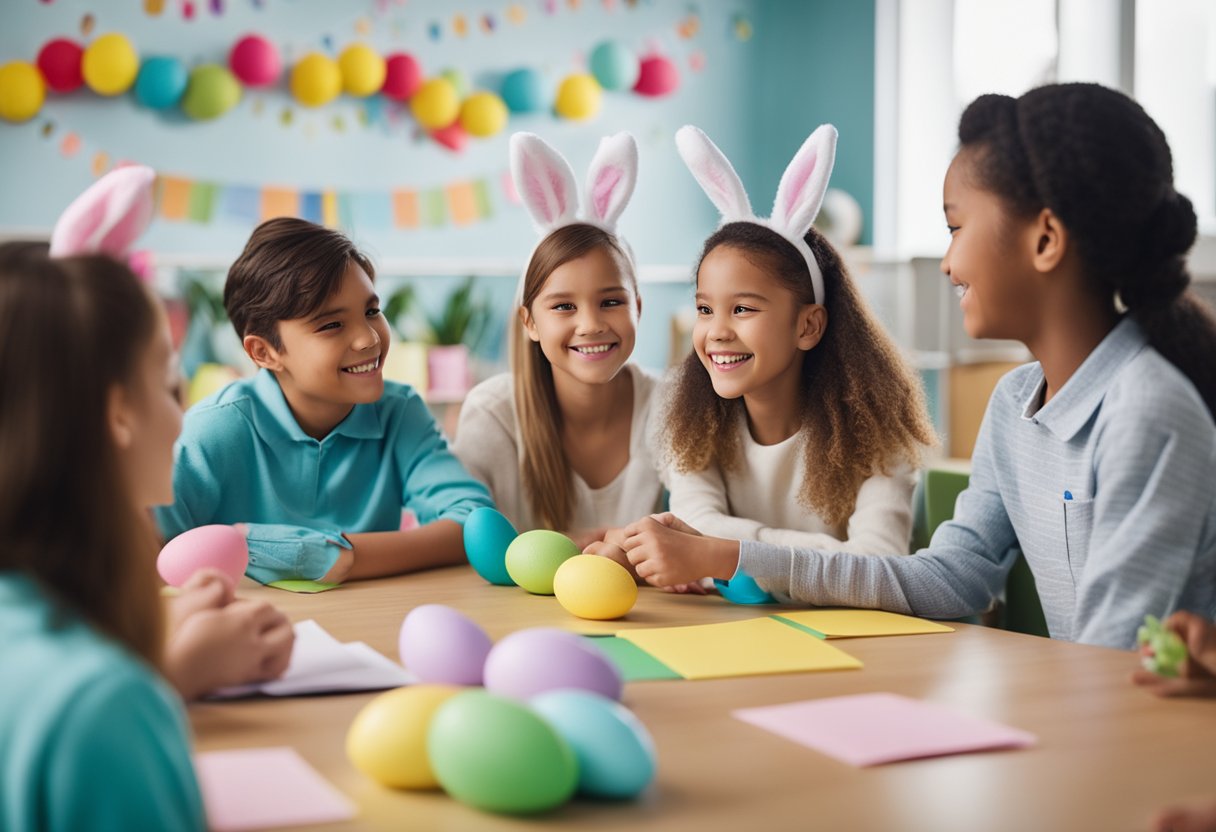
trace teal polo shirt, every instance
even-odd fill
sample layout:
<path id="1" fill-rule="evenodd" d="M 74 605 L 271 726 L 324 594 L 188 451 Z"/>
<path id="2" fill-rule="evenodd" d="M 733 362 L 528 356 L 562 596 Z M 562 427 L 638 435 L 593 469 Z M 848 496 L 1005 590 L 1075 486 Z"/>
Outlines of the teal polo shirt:
<path id="1" fill-rule="evenodd" d="M 398 530 L 404 507 L 413 511 L 422 525 L 448 518 L 461 524 L 474 508 L 493 505 L 488 492 L 455 458 L 423 399 L 411 387 L 386 381 L 383 397 L 374 403 L 359 405 L 321 441 L 308 436 L 296 422 L 275 376 L 264 368 L 251 378 L 235 382 L 188 410 L 175 451 L 174 504 L 154 510 L 157 522 L 165 539 L 205 524 L 248 524 L 250 563 L 246 574 L 262 583 L 292 578 L 317 579 L 329 571 L 342 549 L 351 547 L 343 534 Z"/>

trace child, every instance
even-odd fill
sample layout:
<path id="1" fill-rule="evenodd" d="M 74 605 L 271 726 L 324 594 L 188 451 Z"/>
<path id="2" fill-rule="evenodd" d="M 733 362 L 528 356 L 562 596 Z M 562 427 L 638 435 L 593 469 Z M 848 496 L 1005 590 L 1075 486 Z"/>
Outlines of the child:
<path id="1" fill-rule="evenodd" d="M 136 277 L 123 264 L 102 255 L 53 260 L 29 246 L 0 245 L 0 477 L 5 485 L 0 495 L 0 631 L 0 661 L 6 681 L 0 687 L 0 770 L 3 780 L 0 826 L 7 830 L 138 829 L 204 830 L 204 812 L 191 764 L 187 724 L 180 702 L 157 672 L 162 666 L 162 612 L 155 569 L 156 537 L 145 513 L 147 505 L 170 498 L 172 446 L 181 420 L 167 328 Z"/>
<path id="2" fill-rule="evenodd" d="M 176 452 L 175 504 L 157 511 L 157 520 L 166 538 L 209 523 L 247 523 L 250 554 L 249 576 L 264 583 L 296 577 L 327 582 L 383 576 L 464 561 L 461 523 L 472 509 L 491 504 L 484 486 L 472 479 L 453 456 L 421 397 L 407 386 L 384 382 L 381 370 L 390 338 L 373 284 L 373 264 L 341 233 L 295 218 L 277 218 L 260 224 L 229 272 L 224 294 L 226 310 L 249 356 L 261 370 L 251 379 L 235 382 L 189 411 Z M 403 506 L 414 509 L 423 526 L 400 531 Z"/>
<path id="3" fill-rule="evenodd" d="M 780 185 L 772 219 L 755 219 L 740 181 L 722 153 L 697 128 L 685 127 L 676 136 L 681 155 L 722 213 L 724 224 L 705 242 L 696 273 L 697 318 L 693 331 L 693 351 L 677 372 L 665 411 L 664 435 L 672 513 L 707 534 L 739 540 L 839 549 L 860 554 L 907 553 L 912 521 L 913 472 L 923 446 L 934 441 L 919 383 L 866 307 L 831 244 L 810 227 L 826 189 L 834 157 L 836 131 L 824 125 L 807 140 L 791 162 Z"/>
<path id="4" fill-rule="evenodd" d="M 956 617 L 983 610 L 1002 588 L 1018 545 L 1029 560 L 1052 637 L 1124 648 L 1132 647 L 1143 610 L 1216 610 L 1216 494 L 1209 485 L 1216 462 L 1216 433 L 1211 410 L 1216 404 L 1216 322 L 1187 288 L 1184 256 L 1196 236 L 1196 218 L 1189 200 L 1173 191 L 1171 154 L 1161 132 L 1135 101 L 1095 84 L 1045 86 L 1015 98 L 982 95 L 961 116 L 959 150 L 945 178 L 945 213 L 952 240 L 941 267 L 958 290 L 969 335 L 1022 340 L 1039 361 L 1007 374 L 993 394 L 975 448 L 969 488 L 959 497 L 953 521 L 940 525 L 929 548 L 910 558 L 866 558 L 825 548 L 782 548 L 751 540 L 738 544 L 702 537 L 670 518 L 647 518 L 631 527 L 625 544 L 640 576 L 679 584 L 706 575 L 730 579 L 738 568 L 766 587 L 810 604 L 856 606 L 938 617 Z"/>
<path id="5" fill-rule="evenodd" d="M 641 305 L 633 260 L 626 243 L 615 233 L 616 222 L 630 198 L 636 180 L 637 152 L 633 136 L 623 133 L 603 140 L 589 168 L 585 220 L 576 216 L 578 199 L 573 174 L 566 160 L 537 136 L 520 132 L 511 138 L 511 164 L 516 188 L 542 235 L 523 274 L 518 295 L 519 326 L 512 328 L 511 373 L 489 379 L 472 390 L 462 408 L 453 449 L 472 473 L 488 485 L 497 506 L 519 530 L 542 528 L 568 531 L 581 547 L 602 536 L 605 526 L 620 526 L 659 507 L 662 489 L 648 449 L 646 426 L 656 380 L 628 361 L 634 346 Z"/>

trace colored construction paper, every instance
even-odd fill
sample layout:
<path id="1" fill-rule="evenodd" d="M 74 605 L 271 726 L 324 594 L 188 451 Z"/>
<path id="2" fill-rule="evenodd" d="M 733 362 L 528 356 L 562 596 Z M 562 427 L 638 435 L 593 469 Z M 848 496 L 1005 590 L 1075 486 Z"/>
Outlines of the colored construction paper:
<path id="1" fill-rule="evenodd" d="M 1027 747 L 1037 742 L 1033 734 L 967 714 L 945 705 L 912 699 L 889 693 L 869 693 L 733 711 L 735 717 L 849 764 L 861 767 L 898 761 L 986 750 Z"/>
<path id="2" fill-rule="evenodd" d="M 271 582 L 265 585 L 270 587 L 287 591 L 299 593 L 317 593 L 330 590 L 340 586 L 340 584 L 323 583 L 310 580 L 296 580 L 281 580 Z"/>
<path id="3" fill-rule="evenodd" d="M 607 637 L 587 637 L 587 642 L 604 653 L 620 672 L 624 682 L 676 679 L 683 677 L 638 646 L 620 637 Z"/>
<path id="4" fill-rule="evenodd" d="M 953 628 L 941 623 L 889 612 L 863 609 L 823 609 L 780 613 L 777 617 L 808 628 L 828 638 L 844 638 L 953 632 Z"/>
<path id="5" fill-rule="evenodd" d="M 698 679 L 794 672 L 862 668 L 862 663 L 846 653 L 809 634 L 769 618 L 703 625 L 621 631 L 618 636 L 635 644 L 687 679 Z"/>
<path id="6" fill-rule="evenodd" d="M 272 747 L 205 752 L 195 755 L 195 768 L 203 798 L 209 827 L 214 832 L 231 832 L 343 821 L 356 817 L 356 806 L 290 747 Z"/>

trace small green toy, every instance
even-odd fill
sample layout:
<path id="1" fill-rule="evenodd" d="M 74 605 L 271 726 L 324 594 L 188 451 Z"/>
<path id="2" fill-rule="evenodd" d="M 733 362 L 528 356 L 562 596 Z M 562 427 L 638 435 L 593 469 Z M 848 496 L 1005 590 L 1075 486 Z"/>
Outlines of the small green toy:
<path id="1" fill-rule="evenodd" d="M 1161 621 L 1152 615 L 1145 615 L 1145 624 L 1138 628 L 1137 639 L 1142 653 L 1142 667 L 1163 677 L 1176 677 L 1180 675 L 1181 667 L 1187 656 L 1186 646 L 1178 634 L 1164 627 Z"/>

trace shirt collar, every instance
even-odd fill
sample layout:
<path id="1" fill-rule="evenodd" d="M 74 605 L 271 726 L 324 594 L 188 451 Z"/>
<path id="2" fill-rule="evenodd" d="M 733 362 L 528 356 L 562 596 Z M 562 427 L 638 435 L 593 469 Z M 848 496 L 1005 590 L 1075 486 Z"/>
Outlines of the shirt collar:
<path id="1" fill-rule="evenodd" d="M 1024 402 L 1022 418 L 1044 426 L 1061 441 L 1069 441 L 1088 423 L 1101 404 L 1108 389 L 1122 367 L 1139 353 L 1147 344 L 1147 339 L 1139 325 L 1126 315 L 1091 353 L 1057 393 L 1043 406 L 1039 408 L 1046 382 L 1040 366 L 1037 372 L 1030 375 L 1021 393 Z"/>
<path id="2" fill-rule="evenodd" d="M 259 370 L 254 380 L 253 389 L 258 406 L 255 417 L 259 432 L 264 434 L 270 431 L 281 433 L 288 439 L 294 441 L 316 441 L 302 430 L 288 404 L 276 377 L 271 371 L 263 368 Z M 378 439 L 383 437 L 384 431 L 378 414 L 377 403 L 356 405 L 344 420 L 334 427 L 326 438 L 336 435 L 357 439 Z"/>

